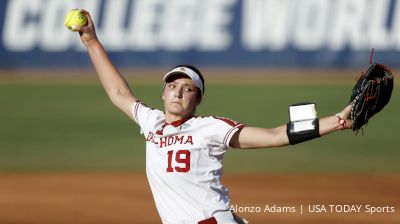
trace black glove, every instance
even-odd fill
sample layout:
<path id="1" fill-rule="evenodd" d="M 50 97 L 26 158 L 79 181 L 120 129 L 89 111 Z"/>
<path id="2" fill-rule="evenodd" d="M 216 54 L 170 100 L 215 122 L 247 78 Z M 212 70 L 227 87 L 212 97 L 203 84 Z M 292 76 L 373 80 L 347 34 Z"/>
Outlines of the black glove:
<path id="1" fill-rule="evenodd" d="M 389 102 L 393 88 L 394 77 L 389 67 L 382 64 L 373 63 L 375 64 L 371 64 L 367 71 L 360 78 L 357 82 L 352 91 L 350 102 L 352 105 L 352 110 L 350 116 L 353 122 L 352 127 L 353 131 L 357 131 L 367 124 L 369 119 L 377 113 L 384 108 L 385 105 Z"/>

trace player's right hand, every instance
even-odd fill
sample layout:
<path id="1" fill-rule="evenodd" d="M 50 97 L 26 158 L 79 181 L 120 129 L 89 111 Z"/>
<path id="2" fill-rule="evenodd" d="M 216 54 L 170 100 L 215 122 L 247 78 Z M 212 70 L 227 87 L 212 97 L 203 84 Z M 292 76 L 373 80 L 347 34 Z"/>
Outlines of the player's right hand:
<path id="1" fill-rule="evenodd" d="M 96 34 L 94 25 L 90 15 L 89 12 L 83 9 L 81 9 L 82 13 L 86 16 L 87 20 L 87 25 L 83 27 L 79 27 L 77 31 L 79 32 L 80 38 L 83 44 L 87 47 L 93 43 L 98 42 L 97 36 Z"/>

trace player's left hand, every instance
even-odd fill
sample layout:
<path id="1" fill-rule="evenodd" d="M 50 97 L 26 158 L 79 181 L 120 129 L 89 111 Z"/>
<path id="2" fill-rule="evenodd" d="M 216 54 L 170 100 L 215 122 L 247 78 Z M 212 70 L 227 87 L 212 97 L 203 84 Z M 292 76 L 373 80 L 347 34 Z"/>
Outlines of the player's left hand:
<path id="1" fill-rule="evenodd" d="M 349 129 L 352 128 L 352 121 L 350 117 L 350 114 L 352 109 L 352 105 L 350 104 L 351 105 L 347 105 L 340 113 L 343 119 L 345 119 L 346 123 L 344 124 L 346 124 L 345 129 Z"/>

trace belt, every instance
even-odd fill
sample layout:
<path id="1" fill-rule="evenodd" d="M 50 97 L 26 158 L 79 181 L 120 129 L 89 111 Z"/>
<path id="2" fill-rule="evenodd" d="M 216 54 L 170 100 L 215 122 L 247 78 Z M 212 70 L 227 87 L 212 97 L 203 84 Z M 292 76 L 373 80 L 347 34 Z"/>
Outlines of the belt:
<path id="1" fill-rule="evenodd" d="M 213 217 L 206 219 L 198 222 L 198 224 L 217 224 L 217 220 Z"/>

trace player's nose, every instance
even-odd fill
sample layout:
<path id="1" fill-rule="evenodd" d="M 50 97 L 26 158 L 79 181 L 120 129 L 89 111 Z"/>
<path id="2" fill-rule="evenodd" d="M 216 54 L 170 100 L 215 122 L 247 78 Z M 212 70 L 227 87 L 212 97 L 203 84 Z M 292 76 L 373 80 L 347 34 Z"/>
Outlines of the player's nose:
<path id="1" fill-rule="evenodd" d="M 173 92 L 174 97 L 178 98 L 182 98 L 183 96 L 183 88 L 175 88 Z"/>

